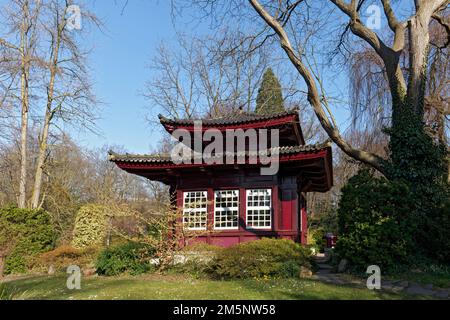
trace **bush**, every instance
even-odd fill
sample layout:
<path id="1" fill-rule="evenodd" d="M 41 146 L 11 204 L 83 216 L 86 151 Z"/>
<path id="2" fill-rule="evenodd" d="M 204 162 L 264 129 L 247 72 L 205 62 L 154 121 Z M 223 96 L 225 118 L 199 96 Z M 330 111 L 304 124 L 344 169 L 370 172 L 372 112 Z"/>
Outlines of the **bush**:
<path id="1" fill-rule="evenodd" d="M 384 162 L 385 173 L 389 180 L 401 180 L 408 186 L 412 196 L 402 201 L 408 201 L 410 209 L 410 222 L 418 227 L 413 234 L 415 249 L 415 259 L 419 260 L 424 258 L 448 264 L 450 260 L 450 185 L 448 180 L 449 168 L 449 150 L 447 145 L 441 141 L 437 142 L 423 123 L 423 117 L 412 111 L 416 109 L 406 104 L 402 109 L 402 116 L 397 117 L 394 126 L 386 131 L 390 136 L 390 141 L 389 145 L 390 155 L 389 161 Z"/>
<path id="2" fill-rule="evenodd" d="M 323 206 L 318 206 L 314 215 L 308 218 L 308 226 L 309 230 L 314 230 L 322 228 L 327 232 L 334 233 L 332 234 L 337 234 L 338 230 L 338 223 L 337 212 L 338 206 L 332 203 L 330 208 Z"/>
<path id="3" fill-rule="evenodd" d="M 211 263 L 218 253 L 224 249 L 218 246 L 211 245 L 203 243 L 197 243 L 192 245 L 187 246 L 182 249 L 179 254 L 185 258 L 184 263 L 179 263 L 172 266 L 171 271 L 177 273 L 181 273 L 188 274 L 196 278 L 200 278 L 208 274 L 211 267 Z"/>
<path id="4" fill-rule="evenodd" d="M 185 253 L 189 254 L 194 253 L 198 253 L 204 255 L 214 255 L 219 252 L 223 250 L 223 247 L 208 244 L 204 243 L 194 243 L 194 244 L 186 246 L 182 248 L 182 252 Z"/>
<path id="5" fill-rule="evenodd" d="M 4 274 L 10 274 L 25 273 L 32 265 L 37 254 L 50 250 L 54 247 L 56 234 L 52 225 L 50 216 L 45 210 L 38 210 L 20 209 L 13 207 L 0 209 L 0 245 L 3 247 L 10 246 L 10 249 L 6 253 L 6 257 L 4 269 Z"/>
<path id="6" fill-rule="evenodd" d="M 132 275 L 136 275 L 148 272 L 153 269 L 153 265 L 150 262 L 155 253 L 155 249 L 147 245 L 130 242 L 116 247 L 108 248 L 101 252 L 97 258 L 95 266 L 99 275 L 112 276 L 119 275 L 123 273 L 129 273 Z"/>
<path id="7" fill-rule="evenodd" d="M 261 239 L 263 240 L 254 241 L 240 244 L 224 249 L 218 253 L 216 257 L 212 260 L 210 270 L 213 276 L 220 278 L 248 278 L 277 277 L 281 278 L 298 276 L 301 266 L 311 268 L 311 261 L 310 250 L 302 247 L 298 244 L 289 240 Z"/>
<path id="8" fill-rule="evenodd" d="M 105 206 L 93 204 L 89 204 L 80 208 L 77 213 L 74 227 L 72 245 L 76 248 L 82 248 L 94 245 L 98 245 L 102 244 L 106 237 L 107 233 L 107 218 L 108 210 Z"/>
<path id="9" fill-rule="evenodd" d="M 441 263 L 445 263 L 449 264 L 450 258 L 450 198 L 443 202 L 442 205 L 436 207 L 424 217 L 424 221 L 422 230 L 424 230 L 423 241 L 426 247 L 428 257 L 435 259 Z"/>
<path id="10" fill-rule="evenodd" d="M 78 249 L 70 246 L 60 246 L 54 250 L 44 253 L 40 255 L 39 260 L 40 266 L 47 268 L 51 266 L 60 271 L 65 270 L 68 266 L 72 265 L 76 265 L 82 268 L 85 267 L 91 267 L 95 263 L 95 259 L 100 249 L 96 247 L 91 247 L 82 249 Z"/>
<path id="11" fill-rule="evenodd" d="M 324 238 L 326 234 L 325 230 L 322 228 L 316 228 L 318 229 L 313 229 L 309 231 L 311 240 L 311 242 L 308 242 L 312 247 L 316 249 L 320 252 L 324 252 L 325 250 L 326 241 Z"/>
<path id="12" fill-rule="evenodd" d="M 338 210 L 339 226 L 339 236 L 336 247 L 337 254 L 342 258 L 346 258 L 350 262 L 350 266 L 356 271 L 363 272 L 371 265 L 379 265 L 383 271 L 393 270 L 400 265 L 409 264 L 413 247 L 412 234 L 416 227 L 409 217 L 410 212 L 409 201 L 410 194 L 407 186 L 398 182 L 391 182 L 383 178 L 376 178 L 369 171 L 365 170 L 352 177 L 342 191 L 342 196 Z"/>

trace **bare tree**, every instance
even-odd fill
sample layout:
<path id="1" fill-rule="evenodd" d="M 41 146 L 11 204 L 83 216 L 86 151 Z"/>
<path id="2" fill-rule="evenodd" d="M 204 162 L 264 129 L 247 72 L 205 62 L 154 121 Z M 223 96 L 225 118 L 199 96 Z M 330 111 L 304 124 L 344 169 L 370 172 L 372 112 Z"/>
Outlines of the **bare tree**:
<path id="1" fill-rule="evenodd" d="M 5 56 L 2 62 L 9 65 L 10 78 L 13 80 L 6 91 L 6 95 L 12 94 L 20 102 L 21 114 L 21 141 L 20 145 L 21 157 L 18 203 L 19 208 L 24 208 L 26 204 L 27 160 L 27 143 L 30 99 L 30 70 L 34 62 L 37 38 L 37 29 L 39 15 L 42 5 L 40 1 L 18 0 L 13 0 L 9 5 L 5 7 L 5 26 L 11 31 L 0 39 L 0 45 Z M 16 79 L 20 79 L 19 90 L 19 96 L 15 96 L 11 89 Z"/>
<path id="2" fill-rule="evenodd" d="M 344 57 L 349 60 L 350 78 L 351 107 L 354 129 L 373 133 L 372 140 L 377 143 L 381 140 L 386 140 L 383 129 L 390 126 L 390 117 L 392 101 L 383 61 L 369 46 L 362 44 L 360 50 L 350 53 L 344 53 Z M 448 37 L 443 27 L 439 23 L 435 22 L 430 25 L 430 50 L 428 67 L 426 71 L 427 85 L 425 92 L 425 123 L 432 131 L 438 141 L 443 145 L 447 145 L 446 121 L 449 113 L 449 99 L 448 94 L 449 88 L 448 67 L 450 60 L 449 49 L 447 45 Z M 407 70 L 408 57 L 404 51 L 400 59 L 401 69 Z"/>
<path id="3" fill-rule="evenodd" d="M 264 71 L 270 64 L 268 52 L 262 49 L 256 51 L 243 57 L 236 44 L 240 41 L 240 34 L 224 30 L 219 37 L 197 38 L 188 38 L 182 35 L 178 36 L 180 49 L 172 50 L 162 43 L 156 57 L 152 60 L 151 68 L 158 73 L 154 79 L 148 82 L 144 94 L 154 105 L 163 109 L 165 114 L 174 118 L 190 118 L 201 115 L 219 116 L 224 113 L 240 108 L 251 110 Z"/>
<path id="4" fill-rule="evenodd" d="M 100 26 L 98 19 L 86 9 L 78 6 L 83 23 L 82 30 L 71 30 L 68 26 L 68 22 L 73 23 L 69 8 L 74 8 L 72 0 L 55 0 L 35 1 L 25 0 L 11 0 L 4 6 L 2 23 L 7 31 L 0 39 L 0 74 L 3 80 L 0 87 L 0 115 L 2 123 L 9 126 L 14 130 L 16 117 L 21 118 L 20 142 L 21 162 L 17 204 L 22 208 L 29 205 L 35 209 L 42 204 L 41 192 L 46 160 L 50 151 L 48 141 L 52 128 L 57 129 L 61 123 L 73 126 L 80 126 L 89 130 L 94 129 L 96 99 L 92 93 L 86 60 L 89 51 L 82 49 L 80 34 L 91 25 Z M 28 153 L 30 147 L 28 139 L 29 120 L 39 124 L 38 155 L 32 159 Z M 5 142 L 12 137 L 4 130 L 1 137 Z M 28 169 L 30 165 L 36 166 L 33 171 Z M 35 180 L 29 184 L 30 176 Z M 31 198 L 26 197 L 31 190 Z M 19 116 L 16 108 L 21 110 Z M 26 186 L 32 184 L 32 189 Z"/>
<path id="5" fill-rule="evenodd" d="M 58 121 L 73 123 L 78 122 L 83 126 L 91 128 L 95 119 L 95 109 L 96 101 L 93 95 L 86 67 L 86 52 L 81 51 L 80 45 L 76 34 L 77 30 L 68 29 L 67 11 L 73 5 L 73 1 L 49 0 L 45 7 L 45 18 L 42 25 L 50 44 L 50 49 L 43 53 L 42 61 L 46 75 L 44 79 L 45 97 L 46 104 L 41 131 L 39 137 L 39 153 L 37 159 L 34 185 L 31 200 L 31 207 L 38 208 L 41 204 L 41 194 L 45 162 L 48 155 L 48 139 L 51 125 Z M 84 24 L 90 22 L 99 23 L 97 18 L 84 8 L 80 12 L 84 18 Z"/>

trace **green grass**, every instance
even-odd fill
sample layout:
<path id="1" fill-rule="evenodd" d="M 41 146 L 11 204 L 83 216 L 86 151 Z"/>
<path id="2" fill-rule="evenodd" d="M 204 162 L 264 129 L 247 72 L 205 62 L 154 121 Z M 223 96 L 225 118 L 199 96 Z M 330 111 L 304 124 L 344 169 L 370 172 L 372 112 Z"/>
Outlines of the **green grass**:
<path id="1" fill-rule="evenodd" d="M 424 285 L 428 284 L 432 284 L 436 287 L 446 288 L 450 288 L 450 273 L 443 273 L 438 272 L 434 273 L 426 272 L 414 271 L 410 271 L 412 272 L 407 272 L 389 276 L 386 278 L 394 280 L 404 280 L 408 281 L 412 283 L 418 283 Z"/>
<path id="2" fill-rule="evenodd" d="M 384 275 L 384 279 L 389 280 L 405 280 L 411 283 L 417 283 L 423 285 L 431 284 L 435 287 L 446 288 L 450 288 L 450 264 L 446 265 L 441 264 L 437 264 L 430 262 L 429 263 L 421 261 L 420 263 L 413 267 L 408 270 L 399 271 L 390 274 Z"/>
<path id="3" fill-rule="evenodd" d="M 151 275 L 136 277 L 115 277 L 111 278 L 95 277 L 82 280 L 82 290 L 71 291 L 66 288 L 66 276 L 40 277 L 12 281 L 0 285 L 0 299 L 15 299 L 24 300 L 29 299 L 72 300 L 112 300 L 116 299 L 151 300 L 186 300 L 190 299 L 201 300 L 238 300 L 242 299 L 259 300 L 296 299 L 300 300 L 317 299 L 341 299 L 345 300 L 362 299 L 401 299 L 422 298 L 408 296 L 404 294 L 396 294 L 379 291 L 371 291 L 367 289 L 358 287 L 331 285 L 312 280 L 289 279 L 281 280 L 250 280 L 228 281 L 199 280 L 182 276 L 163 276 Z"/>

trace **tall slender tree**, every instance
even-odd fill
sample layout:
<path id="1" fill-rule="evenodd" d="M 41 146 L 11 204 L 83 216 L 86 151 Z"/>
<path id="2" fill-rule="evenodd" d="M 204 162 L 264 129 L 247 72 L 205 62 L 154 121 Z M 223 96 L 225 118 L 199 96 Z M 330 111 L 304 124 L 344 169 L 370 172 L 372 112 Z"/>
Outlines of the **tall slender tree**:
<path id="1" fill-rule="evenodd" d="M 39 208 L 42 203 L 42 188 L 46 162 L 49 151 L 49 145 L 48 141 L 52 125 L 59 121 L 73 125 L 77 123 L 84 127 L 91 127 L 95 118 L 94 109 L 96 102 L 88 76 L 86 64 L 87 52 L 83 52 L 77 34 L 83 31 L 70 28 L 71 23 L 67 14 L 74 5 L 73 0 L 48 0 L 44 8 L 42 39 L 49 39 L 49 49 L 43 52 L 41 59 L 44 67 L 42 71 L 45 79 L 43 85 L 45 108 L 39 136 L 39 151 L 36 163 L 34 184 L 31 199 L 31 208 Z M 83 18 L 84 24 L 91 23 L 98 25 L 97 17 L 84 8 L 78 12 Z"/>
<path id="2" fill-rule="evenodd" d="M 279 81 L 270 67 L 265 72 L 263 78 L 260 89 L 259 88 L 257 99 L 256 101 L 257 103 L 255 111 L 259 114 L 270 114 L 282 112 L 284 109 L 284 103 L 283 99 L 282 88 Z"/>
<path id="3" fill-rule="evenodd" d="M 43 194 L 42 186 L 46 175 L 45 166 L 50 153 L 49 138 L 57 125 L 63 123 L 73 126 L 94 128 L 96 100 L 92 93 L 92 87 L 89 80 L 86 59 L 89 51 L 83 51 L 80 35 L 88 24 L 100 25 L 98 19 L 86 9 L 74 4 L 74 0 L 50 0 L 42 1 L 20 0 L 12 0 L 4 5 L 5 14 L 0 21 L 6 31 L 0 36 L 0 74 L 7 74 L 11 82 L 0 86 L 2 90 L 1 105 L 6 101 L 20 110 L 20 143 L 20 168 L 18 175 L 18 204 L 20 208 L 30 207 L 37 208 L 42 204 Z M 30 147 L 28 124 L 33 119 L 33 125 L 39 128 L 38 151 L 36 158 L 28 154 Z M 80 26 L 74 24 L 75 18 L 79 18 Z M 11 113 L 10 118 L 14 119 L 16 115 Z M 31 198 L 26 194 L 31 191 Z M 30 168 L 31 163 L 36 167 Z"/>
<path id="4" fill-rule="evenodd" d="M 17 100 L 21 110 L 20 137 L 20 173 L 19 184 L 18 205 L 21 209 L 26 207 L 26 201 L 28 166 L 27 142 L 30 102 L 30 72 L 32 65 L 35 61 L 35 54 L 37 39 L 37 29 L 38 19 L 42 4 L 40 1 L 19 0 L 12 0 L 6 12 L 4 26 L 11 30 L 5 37 L 0 38 L 0 45 L 5 56 L 4 62 L 8 63 L 10 67 L 8 71 L 13 79 L 19 79 L 18 90 L 19 94 L 12 93 L 12 96 Z"/>

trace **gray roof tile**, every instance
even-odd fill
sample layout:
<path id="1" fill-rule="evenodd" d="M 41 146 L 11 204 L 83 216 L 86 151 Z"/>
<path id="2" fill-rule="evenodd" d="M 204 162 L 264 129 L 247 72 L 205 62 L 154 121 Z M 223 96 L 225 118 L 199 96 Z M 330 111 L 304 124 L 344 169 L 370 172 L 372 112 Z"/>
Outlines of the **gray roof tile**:
<path id="1" fill-rule="evenodd" d="M 176 125 L 193 125 L 195 121 L 202 121 L 202 125 L 231 125 L 263 121 L 285 117 L 285 116 L 296 115 L 298 114 L 298 110 L 295 109 L 284 112 L 275 114 L 267 115 L 261 115 L 254 113 L 242 112 L 242 111 L 229 114 L 222 117 L 211 118 L 197 119 L 169 119 L 161 115 L 158 116 L 160 120 L 161 124 Z"/>
<path id="2" fill-rule="evenodd" d="M 317 152 L 325 149 L 331 147 L 331 141 L 325 141 L 327 142 L 312 145 L 294 146 L 289 146 L 281 147 L 270 149 L 265 152 L 239 152 L 231 155 L 239 157 L 245 156 L 256 156 L 260 154 L 271 153 L 277 153 L 281 155 L 286 155 L 300 153 L 304 153 Z M 131 154 L 118 154 L 111 151 L 109 153 L 109 160 L 112 162 L 141 163 L 151 163 L 155 164 L 162 163 L 170 163 L 172 162 L 170 154 L 137 155 Z M 227 153 L 224 155 L 228 155 Z"/>

